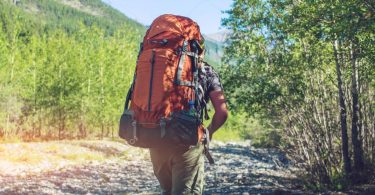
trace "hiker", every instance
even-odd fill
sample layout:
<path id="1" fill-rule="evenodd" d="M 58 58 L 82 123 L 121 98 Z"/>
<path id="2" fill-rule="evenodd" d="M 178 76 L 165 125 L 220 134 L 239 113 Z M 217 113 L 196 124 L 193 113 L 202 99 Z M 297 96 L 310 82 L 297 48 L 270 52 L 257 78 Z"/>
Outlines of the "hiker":
<path id="1" fill-rule="evenodd" d="M 189 18 L 175 15 L 165 14 L 155 19 L 146 33 L 139 53 L 133 82 L 129 90 L 126 100 L 124 112 L 121 118 L 119 136 L 127 140 L 129 144 L 137 147 L 150 148 L 150 154 L 155 175 L 159 182 L 163 194 L 202 194 L 204 182 L 204 156 L 207 156 L 208 162 L 213 163 L 213 159 L 209 153 L 208 146 L 214 132 L 220 128 L 227 119 L 227 109 L 222 86 L 218 75 L 210 65 L 203 61 L 204 51 L 204 39 L 197 24 Z M 203 128 L 203 118 L 208 119 L 207 104 L 211 100 L 215 112 L 208 128 Z"/>
<path id="2" fill-rule="evenodd" d="M 192 147 L 176 147 L 154 148 L 150 148 L 150 153 L 155 175 L 158 179 L 163 192 L 163 194 L 202 194 L 204 182 L 204 155 L 203 157 L 204 147 L 203 143 Z M 213 133 L 224 123 L 227 117 L 227 110 L 223 93 L 223 89 L 219 81 L 217 73 L 209 66 L 206 65 L 207 83 L 205 83 L 207 89 L 206 93 L 206 97 L 210 99 L 213 105 L 215 112 L 210 125 L 207 127 L 211 139 Z"/>

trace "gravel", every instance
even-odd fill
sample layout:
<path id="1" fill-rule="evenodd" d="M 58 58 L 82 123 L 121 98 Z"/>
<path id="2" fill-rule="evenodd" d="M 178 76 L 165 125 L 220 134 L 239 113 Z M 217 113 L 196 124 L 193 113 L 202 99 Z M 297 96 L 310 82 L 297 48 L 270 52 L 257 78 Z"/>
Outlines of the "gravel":
<path id="1" fill-rule="evenodd" d="M 0 173 L 0 194 L 117 194 L 159 194 L 159 185 L 153 173 L 152 167 L 147 150 L 137 149 L 121 144 L 121 149 L 128 155 L 101 161 L 90 161 L 82 164 L 74 165 L 69 165 L 51 170 L 39 172 L 26 171 L 20 174 L 8 174 Z M 250 146 L 250 142 L 234 143 L 228 143 L 214 142 L 211 147 L 211 152 L 215 160 L 215 165 L 210 165 L 206 162 L 206 182 L 204 194 L 307 194 L 300 190 L 301 183 L 294 173 L 295 169 L 290 161 L 286 158 L 285 154 L 275 149 L 256 149 Z M 113 151 L 113 147 L 99 146 L 97 147 L 92 147 L 93 150 L 102 150 L 102 152 Z"/>

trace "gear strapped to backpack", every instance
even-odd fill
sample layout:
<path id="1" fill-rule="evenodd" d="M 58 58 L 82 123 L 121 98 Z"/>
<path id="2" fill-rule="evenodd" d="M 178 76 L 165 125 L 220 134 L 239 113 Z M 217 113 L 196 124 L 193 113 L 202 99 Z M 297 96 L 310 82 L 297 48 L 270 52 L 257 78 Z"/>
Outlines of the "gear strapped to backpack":
<path id="1" fill-rule="evenodd" d="M 141 46 L 137 61 L 133 82 L 127 95 L 124 111 L 120 120 L 119 136 L 124 139 L 130 144 L 137 147 L 150 148 L 159 147 L 167 144 L 180 145 L 194 145 L 198 144 L 204 135 L 204 128 L 202 124 L 202 116 L 205 105 L 200 104 L 198 99 L 202 92 L 199 88 L 198 75 L 198 57 L 204 50 L 202 44 L 204 40 L 200 32 L 199 27 L 194 21 L 186 17 L 165 14 L 155 19 L 146 33 Z"/>

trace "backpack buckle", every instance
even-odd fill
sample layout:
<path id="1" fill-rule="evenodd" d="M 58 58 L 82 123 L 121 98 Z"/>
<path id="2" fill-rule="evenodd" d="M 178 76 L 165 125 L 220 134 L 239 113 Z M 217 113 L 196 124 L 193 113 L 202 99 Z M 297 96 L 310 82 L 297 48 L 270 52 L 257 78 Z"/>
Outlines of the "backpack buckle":
<path id="1" fill-rule="evenodd" d="M 130 139 L 129 143 L 133 145 L 134 143 L 135 145 L 135 143 L 138 139 L 137 134 L 136 136 L 137 130 L 137 122 L 135 121 L 132 122 L 133 130 L 133 139 Z"/>

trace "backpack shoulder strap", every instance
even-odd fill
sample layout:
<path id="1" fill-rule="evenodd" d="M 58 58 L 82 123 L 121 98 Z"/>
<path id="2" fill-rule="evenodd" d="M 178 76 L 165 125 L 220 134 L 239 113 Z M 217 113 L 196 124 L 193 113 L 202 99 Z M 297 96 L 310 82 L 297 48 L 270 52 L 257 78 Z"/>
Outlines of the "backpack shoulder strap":
<path id="1" fill-rule="evenodd" d="M 128 111 L 129 105 L 131 98 L 133 87 L 134 82 L 133 82 L 128 91 L 127 94 L 124 107 L 124 113 L 127 109 Z"/>
<path id="2" fill-rule="evenodd" d="M 134 73 L 133 80 L 129 89 L 127 93 L 127 94 L 124 107 L 124 112 L 129 109 L 129 105 L 133 91 L 136 77 L 136 71 L 137 67 L 136 66 Z M 143 42 L 141 42 L 139 46 L 140 47 L 137 57 L 137 62 L 138 60 L 140 55 L 143 50 Z"/>

